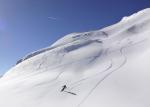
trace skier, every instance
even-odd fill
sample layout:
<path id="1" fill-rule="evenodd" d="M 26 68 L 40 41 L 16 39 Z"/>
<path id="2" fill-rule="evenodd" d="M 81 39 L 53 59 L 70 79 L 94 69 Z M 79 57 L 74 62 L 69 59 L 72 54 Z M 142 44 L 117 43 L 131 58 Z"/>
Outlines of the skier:
<path id="1" fill-rule="evenodd" d="M 64 90 L 68 88 L 67 87 L 66 85 L 63 85 L 61 91 L 61 92 L 65 92 L 73 95 L 76 95 L 76 93 L 71 92 Z"/>
<path id="2" fill-rule="evenodd" d="M 63 85 L 61 91 L 62 92 L 68 87 L 65 85 Z"/>

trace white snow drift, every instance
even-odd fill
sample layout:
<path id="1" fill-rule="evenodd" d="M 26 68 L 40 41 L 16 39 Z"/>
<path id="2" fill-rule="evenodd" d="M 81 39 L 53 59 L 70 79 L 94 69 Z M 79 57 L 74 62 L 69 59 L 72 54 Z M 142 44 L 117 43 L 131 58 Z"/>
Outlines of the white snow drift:
<path id="1" fill-rule="evenodd" d="M 18 61 L 16 66 L 10 69 L 0 80 L 0 107 L 150 107 L 150 38 L 150 10 L 149 8 L 136 13 L 131 16 L 123 18 L 120 22 L 114 25 L 105 28 L 100 30 L 81 33 L 73 33 L 66 36 L 57 41 L 51 46 L 47 48 L 39 50 L 28 55 Z M 67 87 L 61 92 L 62 88 L 65 84 Z"/>

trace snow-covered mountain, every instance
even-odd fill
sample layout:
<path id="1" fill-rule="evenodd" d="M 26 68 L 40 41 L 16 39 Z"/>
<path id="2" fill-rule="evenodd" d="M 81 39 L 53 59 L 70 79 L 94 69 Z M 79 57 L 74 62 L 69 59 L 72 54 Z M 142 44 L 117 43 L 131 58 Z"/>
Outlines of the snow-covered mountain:
<path id="1" fill-rule="evenodd" d="M 150 95 L 150 8 L 141 11 L 130 16 L 124 18 L 118 23 L 108 27 L 99 30 L 87 32 L 79 33 L 74 33 L 67 35 L 59 40 L 49 47 L 39 50 L 28 55 L 19 60 L 16 65 L 7 72 L 0 80 L 0 107 L 150 107 L 150 101 L 149 103 Z"/>

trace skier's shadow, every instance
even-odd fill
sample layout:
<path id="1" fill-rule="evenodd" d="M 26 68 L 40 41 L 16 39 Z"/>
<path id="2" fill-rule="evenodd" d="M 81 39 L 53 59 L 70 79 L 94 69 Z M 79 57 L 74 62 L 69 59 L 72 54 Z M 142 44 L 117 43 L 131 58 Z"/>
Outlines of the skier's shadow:
<path id="1" fill-rule="evenodd" d="M 72 95 L 76 95 L 78 94 L 68 91 L 66 91 L 67 87 L 66 85 L 63 85 L 61 91 L 61 92 L 65 92 Z"/>

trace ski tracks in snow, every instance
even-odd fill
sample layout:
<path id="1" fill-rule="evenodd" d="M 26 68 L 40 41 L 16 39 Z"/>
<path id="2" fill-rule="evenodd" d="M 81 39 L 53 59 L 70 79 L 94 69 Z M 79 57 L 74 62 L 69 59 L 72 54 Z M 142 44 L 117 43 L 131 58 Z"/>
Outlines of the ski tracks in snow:
<path id="1" fill-rule="evenodd" d="M 127 63 L 127 58 L 123 53 L 123 51 L 124 47 L 123 47 L 119 50 L 122 57 L 123 57 L 123 61 L 118 67 L 111 71 L 109 73 L 109 69 L 110 71 L 113 66 L 113 65 L 112 61 L 113 63 L 113 59 L 109 59 L 111 60 L 111 65 L 112 63 L 111 67 L 110 68 L 105 70 L 103 73 L 106 73 L 106 74 L 107 75 L 103 75 L 105 76 L 99 80 L 96 84 L 89 92 L 81 101 L 77 106 L 77 107 L 81 107 L 81 106 L 88 98 L 99 85 L 109 76 L 114 72 L 121 68 L 124 64 L 125 66 L 126 61 Z M 96 73 L 95 77 L 97 75 Z M 107 74 L 106 72 L 108 72 Z M 108 51 L 108 53 L 109 53 L 109 52 Z M 101 74 L 101 73 L 100 72 L 100 74 Z"/>
<path id="2" fill-rule="evenodd" d="M 132 44 L 128 44 L 128 46 L 121 47 L 119 51 L 122 57 L 123 57 L 123 61 L 118 67 L 111 71 L 109 73 L 109 70 L 112 70 L 110 69 L 109 69 L 104 72 L 102 73 L 106 73 L 108 71 L 108 72 L 105 76 L 104 74 L 104 77 L 99 80 L 96 84 L 89 92 L 81 101 L 77 106 L 77 107 L 81 107 L 81 106 L 88 98 L 99 85 L 109 76 L 113 73 L 117 71 L 124 66 L 127 62 L 127 57 L 124 53 L 123 50 L 126 48 L 133 47 L 131 46 L 137 45 L 146 41 L 148 39 L 143 39 L 145 40 L 142 40 Z M 112 67 L 111 68 L 114 66 L 112 64 Z M 111 61 L 113 60 L 112 58 Z"/>

